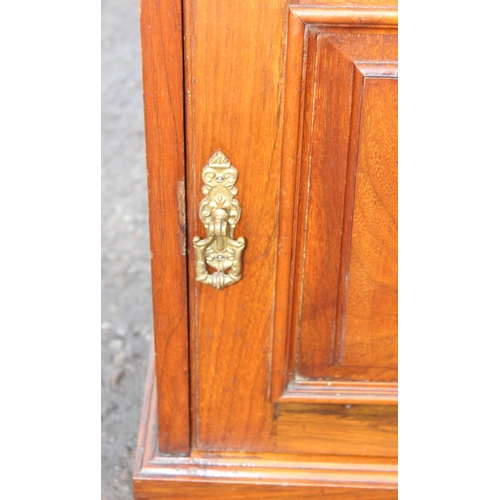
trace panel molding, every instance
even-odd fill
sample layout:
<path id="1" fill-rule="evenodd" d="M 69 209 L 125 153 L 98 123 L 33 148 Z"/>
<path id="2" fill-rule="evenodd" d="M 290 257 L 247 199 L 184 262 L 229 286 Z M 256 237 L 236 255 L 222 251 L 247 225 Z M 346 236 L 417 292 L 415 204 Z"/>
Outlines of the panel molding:
<path id="1" fill-rule="evenodd" d="M 300 309 L 300 301 L 294 291 L 298 278 L 294 263 L 303 247 L 297 243 L 300 239 L 299 194 L 297 186 L 307 185 L 307 166 L 302 165 L 302 147 L 306 148 L 310 127 L 305 126 L 304 112 L 306 95 L 315 84 L 306 78 L 308 65 L 312 64 L 311 57 L 316 49 L 315 38 L 326 29 L 334 29 L 366 32 L 377 31 L 397 33 L 398 19 L 397 7 L 346 7 L 325 6 L 317 7 L 293 5 L 289 7 L 288 28 L 288 43 L 286 67 L 285 102 L 281 181 L 276 292 L 270 397 L 273 402 L 293 402 L 390 404 L 397 403 L 397 383 L 387 382 L 357 382 L 322 380 L 296 380 L 297 337 L 292 334 L 292 318 L 297 317 Z M 362 79 L 371 77 L 388 78 L 397 78 L 397 64 L 393 61 L 353 61 L 355 71 Z M 343 235 L 342 254 L 346 243 Z M 361 112 L 361 107 L 352 113 Z"/>
<path id="2" fill-rule="evenodd" d="M 320 6 L 315 7 L 298 5 L 290 5 L 290 16 L 296 18 L 296 23 L 300 22 L 303 26 L 308 25 L 316 25 L 320 26 L 325 25 L 336 27 L 358 27 L 362 26 L 380 28 L 397 28 L 398 24 L 398 11 L 396 7 L 392 6 L 383 7 L 367 6 L 356 7 Z"/>

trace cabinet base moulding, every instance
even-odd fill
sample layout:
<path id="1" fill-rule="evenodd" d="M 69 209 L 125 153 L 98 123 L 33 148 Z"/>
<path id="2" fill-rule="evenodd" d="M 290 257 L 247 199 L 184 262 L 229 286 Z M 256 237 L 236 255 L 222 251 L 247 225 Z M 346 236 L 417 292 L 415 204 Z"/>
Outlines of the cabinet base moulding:
<path id="1" fill-rule="evenodd" d="M 134 469 L 134 500 L 165 499 L 250 499 L 261 500 L 268 499 L 334 498 L 338 500 L 388 500 L 397 498 L 397 465 L 386 459 L 383 463 L 358 457 L 341 457 L 263 453 L 263 454 L 232 452 L 212 454 L 193 451 L 188 455 L 162 455 L 157 450 L 157 408 L 154 357 L 150 357 Z"/>

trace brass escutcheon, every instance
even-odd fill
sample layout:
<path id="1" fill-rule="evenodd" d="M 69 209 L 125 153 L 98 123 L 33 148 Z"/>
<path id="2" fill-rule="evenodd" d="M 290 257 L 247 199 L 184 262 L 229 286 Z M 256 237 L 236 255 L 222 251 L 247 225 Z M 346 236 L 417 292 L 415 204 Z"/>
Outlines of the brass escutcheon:
<path id="1" fill-rule="evenodd" d="M 215 288 L 220 289 L 235 283 L 241 279 L 241 255 L 245 246 L 245 240 L 242 236 L 234 240 L 234 229 L 241 216 L 241 209 L 235 197 L 239 190 L 234 186 L 238 177 L 238 172 L 224 153 L 218 151 L 211 156 L 208 163 L 202 170 L 202 179 L 204 183 L 202 191 L 205 196 L 199 206 L 199 216 L 206 229 L 206 237 L 203 241 L 198 235 L 193 238 L 196 261 L 195 268 L 196 280 Z M 206 264 L 215 269 L 212 275 L 208 273 Z"/>

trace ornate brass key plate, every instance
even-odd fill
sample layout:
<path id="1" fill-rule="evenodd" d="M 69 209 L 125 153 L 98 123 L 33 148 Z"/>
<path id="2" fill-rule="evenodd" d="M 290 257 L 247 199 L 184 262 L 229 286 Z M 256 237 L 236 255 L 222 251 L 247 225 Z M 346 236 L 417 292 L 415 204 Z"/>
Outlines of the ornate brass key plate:
<path id="1" fill-rule="evenodd" d="M 205 196 L 199 206 L 199 215 L 206 229 L 206 238 L 202 241 L 199 236 L 195 236 L 193 240 L 196 258 L 196 280 L 220 290 L 239 281 L 241 277 L 241 255 L 245 246 L 245 241 L 242 236 L 235 240 L 234 235 L 235 227 L 241 216 L 241 209 L 235 197 L 239 190 L 235 186 L 239 173 L 222 151 L 217 151 L 202 170 L 202 179 L 204 183 L 202 191 Z M 215 269 L 212 275 L 208 273 L 206 264 Z M 228 273 L 224 272 L 229 269 Z"/>

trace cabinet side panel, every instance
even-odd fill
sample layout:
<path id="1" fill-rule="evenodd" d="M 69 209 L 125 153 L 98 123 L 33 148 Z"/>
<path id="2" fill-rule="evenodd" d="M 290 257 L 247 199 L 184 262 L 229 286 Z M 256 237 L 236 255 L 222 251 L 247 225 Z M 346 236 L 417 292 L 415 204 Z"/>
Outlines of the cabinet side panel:
<path id="1" fill-rule="evenodd" d="M 142 44 L 146 145 L 148 177 L 152 283 L 156 361 L 156 375 L 158 387 L 158 443 L 160 451 L 166 453 L 188 453 L 190 448 L 187 304 L 185 224 L 184 143 L 182 13 L 181 0 L 141 0 L 141 38 Z"/>

